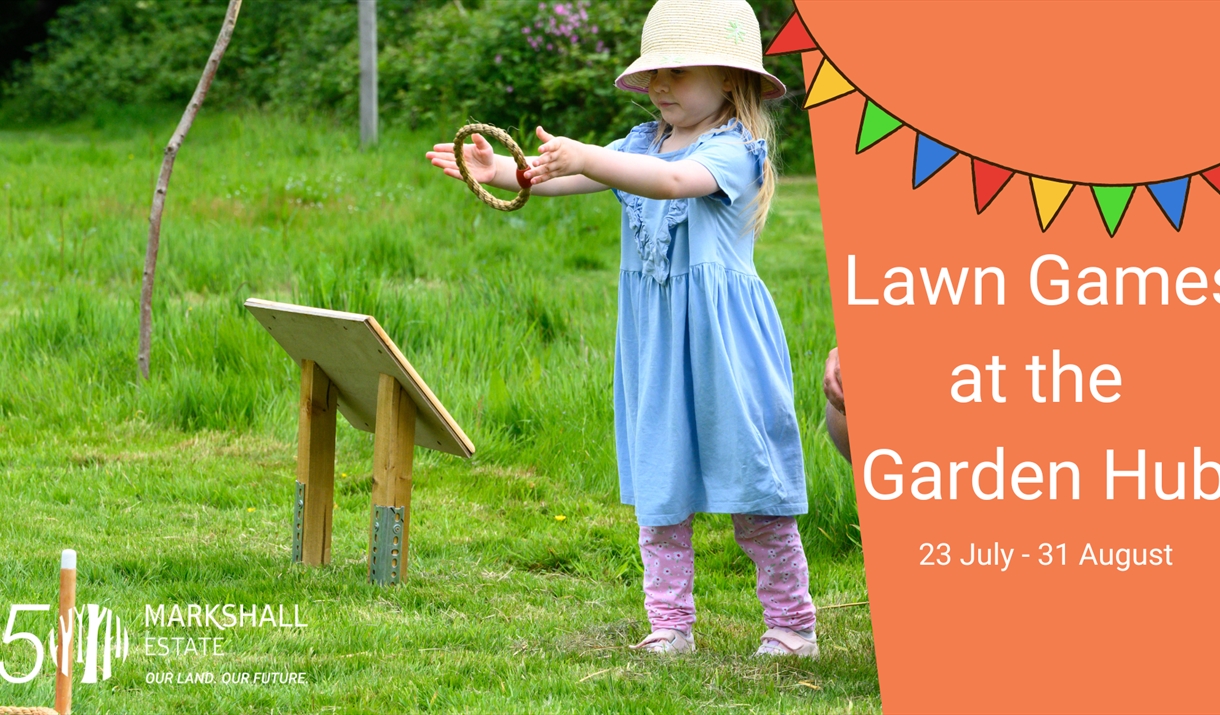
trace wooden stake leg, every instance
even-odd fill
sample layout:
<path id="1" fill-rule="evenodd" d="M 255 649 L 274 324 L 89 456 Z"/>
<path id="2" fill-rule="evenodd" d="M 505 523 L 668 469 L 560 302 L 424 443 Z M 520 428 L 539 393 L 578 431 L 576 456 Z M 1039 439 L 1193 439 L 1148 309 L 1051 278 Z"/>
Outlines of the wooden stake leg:
<path id="1" fill-rule="evenodd" d="M 378 394 L 377 420 L 375 431 L 371 521 L 370 528 L 370 582 L 395 585 L 406 570 L 408 555 L 409 521 L 416 414 L 416 406 L 406 391 L 393 376 L 381 373 Z"/>
<path id="2" fill-rule="evenodd" d="M 301 523 L 299 561 L 308 565 L 328 564 L 331 560 L 331 530 L 332 526 L 338 390 L 323 371 L 311 360 L 303 360 L 302 370 L 297 469 L 297 482 L 303 486 L 303 504 L 294 504 L 294 508 L 301 509 Z"/>

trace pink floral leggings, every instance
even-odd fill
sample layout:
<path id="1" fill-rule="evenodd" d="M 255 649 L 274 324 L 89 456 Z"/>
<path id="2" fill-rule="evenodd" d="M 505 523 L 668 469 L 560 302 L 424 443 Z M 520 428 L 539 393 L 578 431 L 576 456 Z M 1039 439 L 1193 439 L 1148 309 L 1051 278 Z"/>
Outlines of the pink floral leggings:
<path id="1" fill-rule="evenodd" d="M 795 519 L 790 516 L 771 516 L 732 514 L 736 542 L 757 566 L 757 595 L 764 609 L 764 623 L 768 628 L 779 627 L 801 630 L 813 628 L 816 620 L 815 608 L 808 590 L 808 567 Z M 696 618 L 693 594 L 692 515 L 679 525 L 640 528 L 639 544 L 644 567 L 645 606 L 652 629 L 670 628 L 688 632 Z"/>

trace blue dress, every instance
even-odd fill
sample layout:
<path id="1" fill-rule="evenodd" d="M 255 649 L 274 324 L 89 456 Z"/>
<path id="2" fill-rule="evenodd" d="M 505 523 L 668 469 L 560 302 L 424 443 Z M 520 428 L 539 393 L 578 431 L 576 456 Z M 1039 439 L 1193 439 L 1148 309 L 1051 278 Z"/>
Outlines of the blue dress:
<path id="1" fill-rule="evenodd" d="M 659 154 L 652 145 L 657 122 L 642 124 L 608 147 L 618 151 L 653 155 L 667 161 L 690 159 L 704 165 L 716 180 L 720 190 L 696 199 L 653 200 L 613 189 L 622 206 L 622 245 L 614 376 L 616 445 L 622 503 L 634 505 L 640 526 L 661 526 L 682 523 L 692 512 L 794 515 L 808 512 L 804 466 L 794 402 L 791 364 L 785 336 L 774 302 L 753 265 L 752 201 L 760 187 L 767 147 L 734 118 L 679 150 Z"/>

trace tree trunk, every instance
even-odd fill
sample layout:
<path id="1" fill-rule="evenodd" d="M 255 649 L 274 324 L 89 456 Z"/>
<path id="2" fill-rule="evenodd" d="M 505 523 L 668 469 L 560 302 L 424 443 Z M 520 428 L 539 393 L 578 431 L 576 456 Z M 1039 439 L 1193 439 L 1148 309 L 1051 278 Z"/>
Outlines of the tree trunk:
<path id="1" fill-rule="evenodd" d="M 230 41 L 242 0 L 230 0 L 221 30 L 195 91 L 166 149 L 158 180 L 155 189 L 149 219 L 149 232 L 141 294 L 138 363 L 140 375 L 144 380 L 148 380 L 151 345 L 151 305 L 157 256 L 159 248 L 161 223 L 167 190 L 176 155 L 195 119 L 214 78 L 221 59 Z"/>

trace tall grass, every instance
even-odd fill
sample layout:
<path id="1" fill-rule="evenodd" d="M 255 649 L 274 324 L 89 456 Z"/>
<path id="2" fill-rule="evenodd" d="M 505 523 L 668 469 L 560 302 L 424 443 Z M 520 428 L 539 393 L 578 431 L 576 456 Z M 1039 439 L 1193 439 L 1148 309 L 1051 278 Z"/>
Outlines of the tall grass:
<path id="1" fill-rule="evenodd" d="M 294 441 L 297 369 L 241 306 L 251 295 L 375 315 L 479 448 L 474 464 L 532 469 L 607 503 L 618 503 L 611 400 L 620 207 L 609 193 L 563 199 L 536 198 L 516 214 L 493 212 L 428 164 L 423 155 L 433 142 L 450 140 L 452 128 L 432 133 L 388 133 L 372 152 L 359 152 L 353 132 L 316 118 L 204 113 L 179 156 L 167 202 L 156 288 L 151 382 L 136 385 L 137 304 L 152 187 L 173 115 L 125 109 L 51 130 L 0 133 L 0 421 L 22 421 L 43 430 L 95 429 L 133 421 L 186 431 L 226 430 Z M 800 519 L 807 550 L 835 553 L 856 549 L 858 534 L 850 471 L 824 434 L 820 377 L 833 334 L 815 184 L 781 184 L 775 212 L 756 253 L 759 270 L 778 303 L 790 344 L 807 465 L 811 513 Z M 367 449 L 369 435 L 341 427 L 341 448 Z M 450 458 L 421 452 L 426 463 Z"/>

